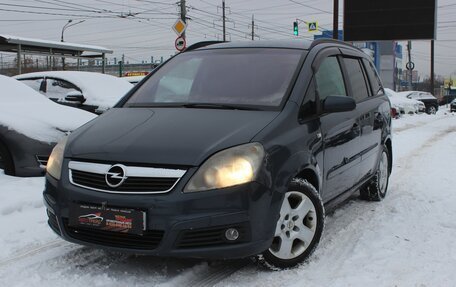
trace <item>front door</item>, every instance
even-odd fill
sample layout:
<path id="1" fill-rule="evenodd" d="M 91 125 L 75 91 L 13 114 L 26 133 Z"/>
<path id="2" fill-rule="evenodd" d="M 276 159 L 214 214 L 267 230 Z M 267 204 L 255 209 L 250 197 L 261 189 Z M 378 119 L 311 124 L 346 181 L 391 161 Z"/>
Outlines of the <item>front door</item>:
<path id="1" fill-rule="evenodd" d="M 324 150 L 324 183 L 323 190 L 325 200 L 332 199 L 352 187 L 355 182 L 354 180 L 359 172 L 359 164 L 361 159 L 356 156 L 360 133 L 360 125 L 355 111 L 332 113 L 325 114 L 321 116 L 320 120 Z M 340 64 L 340 58 L 336 55 L 331 55 L 322 60 L 315 74 L 316 87 L 317 93 L 320 103 L 323 103 L 327 96 L 337 96 L 346 97 L 348 95 Z"/>

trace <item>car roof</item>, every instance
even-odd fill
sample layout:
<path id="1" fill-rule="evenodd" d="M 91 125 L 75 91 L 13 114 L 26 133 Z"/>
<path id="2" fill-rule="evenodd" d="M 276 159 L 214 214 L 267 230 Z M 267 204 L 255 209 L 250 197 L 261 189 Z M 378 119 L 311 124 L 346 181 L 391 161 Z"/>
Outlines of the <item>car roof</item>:
<path id="1" fill-rule="evenodd" d="M 195 50 L 211 49 L 232 48 L 284 48 L 299 49 L 306 50 L 310 48 L 312 41 L 306 40 L 263 40 L 261 41 L 246 41 L 224 42 L 219 42 L 207 43 L 209 44 L 202 47 L 196 48 Z"/>
<path id="2" fill-rule="evenodd" d="M 318 45 L 319 44 L 327 44 L 342 47 L 350 48 L 354 50 L 362 53 L 362 51 L 355 47 L 345 42 L 337 40 L 332 39 L 322 38 L 323 39 L 309 40 L 302 39 L 298 39 L 270 40 L 248 41 L 223 42 L 221 41 L 205 41 L 196 43 L 188 47 L 185 51 L 200 50 L 216 49 L 237 48 L 273 48 L 292 49 L 309 50 Z"/>

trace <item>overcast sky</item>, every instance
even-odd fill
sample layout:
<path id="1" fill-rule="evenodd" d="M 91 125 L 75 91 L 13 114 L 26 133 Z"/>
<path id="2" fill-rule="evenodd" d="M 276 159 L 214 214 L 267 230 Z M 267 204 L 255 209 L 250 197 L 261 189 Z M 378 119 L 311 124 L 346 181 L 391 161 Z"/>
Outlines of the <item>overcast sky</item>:
<path id="1" fill-rule="evenodd" d="M 124 53 L 127 61 L 132 62 L 150 61 L 151 56 L 158 60 L 161 56 L 166 58 L 175 53 L 174 44 L 176 36 L 171 27 L 179 16 L 178 0 L 45 0 L 0 0 L 0 33 L 18 36 L 60 41 L 62 28 L 70 18 L 74 22 L 85 21 L 67 29 L 64 34 L 65 41 L 103 46 L 114 50 L 114 54 L 108 57 L 119 59 Z M 226 0 L 228 40 L 250 40 L 252 14 L 254 14 L 256 39 L 293 39 L 292 23 L 297 18 L 307 21 L 318 21 L 321 28 L 332 29 L 332 0 Z M 456 75 L 456 4 L 454 0 L 439 0 L 437 39 L 435 46 L 436 57 L 435 62 L 436 73 L 442 75 Z M 222 0 L 187 0 L 187 15 L 189 19 L 187 31 L 187 40 L 189 44 L 204 40 L 222 39 L 221 16 L 221 8 Z M 416 64 L 416 68 L 423 75 L 428 75 L 430 68 L 430 41 L 417 41 L 413 43 L 412 58 Z M 304 26 L 300 26 L 300 38 L 313 38 L 313 34 L 306 32 Z M 339 28 L 342 28 L 342 14 L 343 0 L 340 0 Z M 407 59 L 404 52 L 404 64 Z M 16 55 L 9 54 L 12 59 Z M 8 59 L 8 55 L 4 55 L 4 59 Z"/>

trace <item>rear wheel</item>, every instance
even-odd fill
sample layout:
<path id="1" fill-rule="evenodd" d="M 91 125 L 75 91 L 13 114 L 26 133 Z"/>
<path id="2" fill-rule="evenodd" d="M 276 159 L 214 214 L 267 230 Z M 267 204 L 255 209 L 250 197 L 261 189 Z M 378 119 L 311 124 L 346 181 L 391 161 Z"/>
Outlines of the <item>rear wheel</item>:
<path id="1" fill-rule="evenodd" d="M 277 222 L 273 241 L 270 248 L 262 254 L 262 263 L 270 268 L 288 268 L 293 267 L 306 260 L 313 252 L 320 240 L 323 231 L 324 223 L 324 209 L 322 201 L 317 191 L 311 184 L 304 180 L 300 179 L 294 179 L 289 186 L 289 190 L 285 195 L 282 204 L 279 218 Z"/>
<path id="2" fill-rule="evenodd" d="M 384 145 L 380 159 L 377 171 L 374 177 L 371 179 L 369 183 L 360 189 L 360 198 L 371 201 L 381 201 L 386 195 L 387 190 L 389 181 L 389 164 L 390 166 L 388 150 Z"/>
<path id="3" fill-rule="evenodd" d="M 3 169 L 5 174 L 10 175 L 15 175 L 14 166 L 14 164 L 10 153 L 6 146 L 1 142 L 0 143 L 0 169 Z"/>

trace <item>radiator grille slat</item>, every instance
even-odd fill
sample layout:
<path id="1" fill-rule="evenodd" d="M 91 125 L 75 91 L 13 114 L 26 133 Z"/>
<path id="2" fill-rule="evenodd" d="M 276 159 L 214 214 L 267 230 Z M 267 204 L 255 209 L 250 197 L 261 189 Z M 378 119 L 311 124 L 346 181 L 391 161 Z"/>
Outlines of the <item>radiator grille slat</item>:
<path id="1" fill-rule="evenodd" d="M 85 187 L 99 189 L 107 191 L 127 192 L 160 192 L 170 190 L 174 186 L 178 179 L 179 178 L 157 178 L 135 177 L 128 177 L 119 187 L 115 188 L 108 186 L 105 179 L 105 175 L 76 170 L 71 170 L 72 183 Z"/>

